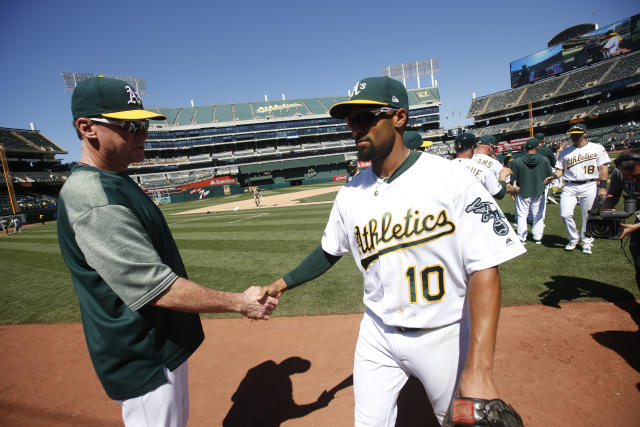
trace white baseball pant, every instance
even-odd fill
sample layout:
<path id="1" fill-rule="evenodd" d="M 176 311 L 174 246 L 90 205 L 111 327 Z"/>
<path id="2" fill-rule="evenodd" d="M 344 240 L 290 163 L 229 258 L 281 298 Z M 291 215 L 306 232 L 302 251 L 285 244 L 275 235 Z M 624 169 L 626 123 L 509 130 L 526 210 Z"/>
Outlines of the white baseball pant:
<path id="1" fill-rule="evenodd" d="M 355 427 L 391 427 L 395 426 L 397 414 L 397 397 L 411 374 L 418 378 L 424 387 L 438 421 L 442 422 L 454 393 L 466 359 L 468 344 L 468 321 L 466 317 L 460 322 L 434 329 L 423 329 L 413 332 L 400 332 L 395 327 L 386 325 L 371 311 L 367 309 L 362 320 L 354 358 Z"/>
<path id="2" fill-rule="evenodd" d="M 591 182 L 577 185 L 565 181 L 565 183 L 561 197 L 560 204 L 560 214 L 568 233 L 570 243 L 577 243 L 580 239 L 583 245 L 592 245 L 594 239 L 590 237 L 585 236 L 586 222 L 588 215 L 587 211 L 592 208 L 597 192 L 597 187 L 595 182 Z M 578 232 L 576 224 L 573 216 L 575 207 L 579 201 L 582 214 L 582 225 L 580 235 Z"/>
<path id="3" fill-rule="evenodd" d="M 117 402 L 121 405 L 123 421 L 126 427 L 154 427 L 158 426 L 171 427 L 186 427 L 189 416 L 188 370 L 188 363 L 186 361 L 173 371 L 163 367 L 168 382 L 141 396 Z"/>
<path id="4" fill-rule="evenodd" d="M 536 197 L 522 197 L 516 194 L 516 207 L 519 213 L 520 213 L 517 220 L 517 234 L 521 241 L 525 242 L 528 234 L 527 218 L 531 215 L 533 219 L 532 232 L 532 236 L 534 240 L 541 240 L 543 235 L 545 225 L 544 222 L 544 210 L 543 201 L 545 196 L 543 195 Z"/>

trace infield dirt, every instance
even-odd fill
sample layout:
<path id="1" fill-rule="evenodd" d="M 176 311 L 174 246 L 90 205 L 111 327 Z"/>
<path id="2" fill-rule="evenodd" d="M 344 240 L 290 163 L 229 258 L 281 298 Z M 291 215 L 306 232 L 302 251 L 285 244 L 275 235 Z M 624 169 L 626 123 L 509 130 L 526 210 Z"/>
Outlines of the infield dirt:
<path id="1" fill-rule="evenodd" d="M 257 207 L 253 199 L 239 201 L 216 205 L 180 212 L 179 215 L 212 212 L 230 211 L 238 208 L 239 210 L 254 209 L 258 209 L 270 207 L 277 207 L 294 206 L 300 204 L 299 200 L 319 195 L 338 191 L 342 187 L 338 186 L 331 186 L 333 187 L 320 188 L 309 190 L 304 190 L 295 192 L 262 197 L 260 205 Z M 323 202 L 306 202 L 305 205 L 314 204 L 320 204 L 333 203 L 329 201 Z"/>
<path id="2" fill-rule="evenodd" d="M 237 413 L 270 413 L 271 421 L 257 424 L 234 422 L 224 425 L 275 426 L 352 426 L 353 422 L 352 360 L 361 315 L 348 315 L 277 318 L 256 323 L 245 319 L 207 319 L 203 321 L 206 339 L 190 360 L 191 426 L 221 426 L 225 417 L 235 417 Z M 614 305 L 608 302 L 568 303 L 556 308 L 541 305 L 503 307 L 500 321 L 494 371 L 496 380 L 505 400 L 513 404 L 523 417 L 526 426 L 572 426 L 589 427 L 637 425 L 640 414 L 640 363 L 639 305 L 636 300 Z M 104 394 L 91 365 L 80 323 L 69 324 L 0 326 L 0 357 L 4 364 L 0 380 L 0 418 L 3 426 L 117 426 L 121 424 L 119 407 Z M 433 417 L 420 384 L 410 380 L 399 399 L 398 426 L 434 426 Z M 324 390 L 333 391 L 333 398 L 325 408 L 315 403 Z"/>

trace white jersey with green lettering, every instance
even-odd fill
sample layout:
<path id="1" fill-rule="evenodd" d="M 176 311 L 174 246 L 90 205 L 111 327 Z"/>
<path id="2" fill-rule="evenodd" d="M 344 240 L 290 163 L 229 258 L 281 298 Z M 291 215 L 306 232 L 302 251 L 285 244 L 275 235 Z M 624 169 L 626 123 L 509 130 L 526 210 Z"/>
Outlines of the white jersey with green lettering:
<path id="1" fill-rule="evenodd" d="M 387 325 L 414 328 L 435 328 L 454 323 L 461 319 L 470 276 L 473 272 L 495 266 L 525 252 L 524 248 L 502 212 L 488 192 L 463 166 L 440 157 L 412 151 L 408 158 L 389 179 L 380 179 L 368 168 L 341 189 L 336 197 L 322 240 L 322 250 L 333 255 L 344 255 L 350 251 L 364 277 L 364 304 Z"/>
<path id="2" fill-rule="evenodd" d="M 496 159 L 492 157 L 485 154 L 474 154 L 472 158 L 473 161 L 486 167 L 490 169 L 494 174 L 497 180 L 499 177 L 499 172 L 503 169 L 503 165 Z"/>
<path id="3" fill-rule="evenodd" d="M 489 167 L 477 162 L 472 159 L 464 158 L 455 158 L 453 161 L 465 166 L 492 196 L 500 192 L 502 188 L 497 178 Z"/>

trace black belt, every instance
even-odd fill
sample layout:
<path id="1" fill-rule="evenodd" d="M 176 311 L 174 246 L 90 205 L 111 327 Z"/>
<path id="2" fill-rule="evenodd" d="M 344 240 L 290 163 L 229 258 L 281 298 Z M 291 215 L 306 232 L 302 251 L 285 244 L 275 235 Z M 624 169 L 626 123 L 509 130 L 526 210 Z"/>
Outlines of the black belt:
<path id="1" fill-rule="evenodd" d="M 565 183 L 577 185 L 579 185 L 583 184 L 597 181 L 597 179 L 591 179 L 587 180 L 579 180 L 575 181 L 565 180 Z"/>
<path id="2" fill-rule="evenodd" d="M 411 328 L 398 326 L 394 326 L 397 331 L 402 333 L 415 332 L 423 330 L 423 328 Z"/>

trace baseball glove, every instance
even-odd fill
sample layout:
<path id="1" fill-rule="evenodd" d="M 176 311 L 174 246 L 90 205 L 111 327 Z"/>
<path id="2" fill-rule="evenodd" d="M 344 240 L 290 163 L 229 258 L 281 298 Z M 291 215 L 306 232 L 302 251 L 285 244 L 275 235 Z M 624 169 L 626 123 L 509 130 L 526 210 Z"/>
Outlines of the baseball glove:
<path id="1" fill-rule="evenodd" d="M 523 427 L 523 421 L 519 414 L 508 404 L 500 399 L 487 400 L 478 398 L 454 397 L 443 424 L 444 427 L 467 427 L 476 426 L 499 427 Z"/>

